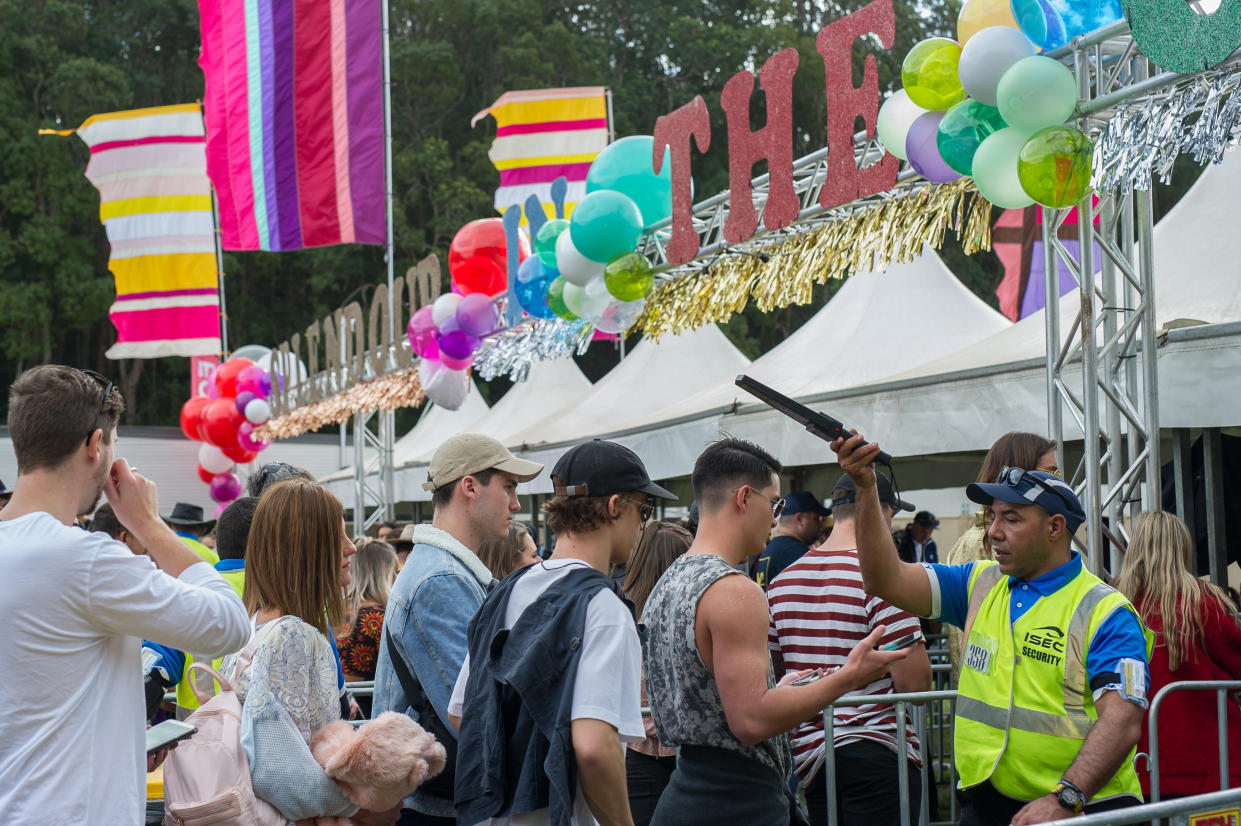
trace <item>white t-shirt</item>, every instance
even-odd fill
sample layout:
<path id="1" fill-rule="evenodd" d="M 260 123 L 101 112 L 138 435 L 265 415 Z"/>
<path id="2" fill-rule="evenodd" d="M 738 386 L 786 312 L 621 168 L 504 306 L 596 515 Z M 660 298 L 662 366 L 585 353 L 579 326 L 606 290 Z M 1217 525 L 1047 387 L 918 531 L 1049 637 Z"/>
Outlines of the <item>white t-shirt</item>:
<path id="1" fill-rule="evenodd" d="M 625 743 L 642 741 L 646 737 L 641 715 L 641 647 L 632 614 L 610 589 L 603 589 L 593 597 L 588 608 L 571 708 L 571 719 L 599 719 L 618 729 L 622 755 Z M 556 581 L 575 567 L 590 567 L 582 560 L 564 559 L 546 561 L 530 566 L 513 587 L 506 610 L 505 626 L 511 628 L 525 609 Z M 549 809 L 483 821 L 479 826 L 545 826 L 549 823 Z M 462 716 L 466 684 L 469 679 L 470 661 L 467 654 L 450 699 L 448 713 L 457 717 Z M 572 824 L 576 826 L 596 826 L 597 822 L 591 813 L 579 783 L 576 791 Z"/>
<path id="2" fill-rule="evenodd" d="M 87 533 L 40 512 L 0 522 L 0 662 L 0 808 L 6 824 L 135 824 L 143 822 L 145 805 L 145 707 L 139 647 L 143 638 L 217 657 L 243 647 L 252 629 L 241 602 L 229 584 L 205 562 L 191 565 L 177 579 L 160 572 L 148 557 L 139 556 L 103 533 Z"/>

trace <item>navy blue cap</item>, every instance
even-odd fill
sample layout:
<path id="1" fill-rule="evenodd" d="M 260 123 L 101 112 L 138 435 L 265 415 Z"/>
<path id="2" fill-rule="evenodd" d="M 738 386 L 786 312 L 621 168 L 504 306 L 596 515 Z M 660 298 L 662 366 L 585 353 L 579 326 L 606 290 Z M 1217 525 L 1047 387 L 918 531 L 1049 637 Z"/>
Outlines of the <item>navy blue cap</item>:
<path id="1" fill-rule="evenodd" d="M 785 496 L 785 506 L 781 515 L 791 515 L 806 512 L 813 512 L 820 516 L 826 516 L 832 513 L 830 509 L 823 506 L 819 499 L 811 492 L 802 490 L 791 492 Z"/>
<path id="2" fill-rule="evenodd" d="M 1032 504 L 1037 505 L 1051 515 L 1059 514 L 1065 518 L 1069 532 L 1074 533 L 1085 520 L 1085 513 L 1080 501 L 1069 485 L 1053 474 L 1043 471 L 1028 471 L 1017 468 L 1004 468 L 995 483 L 971 483 L 966 490 L 966 495 L 971 501 L 984 505 L 991 505 L 995 499 L 1014 504 L 1027 505 Z"/>

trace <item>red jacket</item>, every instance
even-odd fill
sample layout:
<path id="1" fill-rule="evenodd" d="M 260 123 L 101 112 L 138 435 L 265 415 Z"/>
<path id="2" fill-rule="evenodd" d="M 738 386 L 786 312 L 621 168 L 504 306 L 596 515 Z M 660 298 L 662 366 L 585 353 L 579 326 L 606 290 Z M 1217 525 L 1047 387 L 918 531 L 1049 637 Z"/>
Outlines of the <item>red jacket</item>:
<path id="1" fill-rule="evenodd" d="M 1216 692 L 1193 689 L 1176 691 L 1160 704 L 1159 715 L 1160 796 L 1191 795 L 1219 791 L 1218 723 Z M 1216 601 L 1205 595 L 1200 606 L 1204 616 L 1206 651 L 1193 651 L 1190 656 L 1184 656 L 1177 670 L 1171 671 L 1164 639 L 1162 619 L 1155 612 L 1148 616 L 1139 597 L 1139 610 L 1157 637 L 1150 665 L 1151 683 L 1148 696 L 1151 700 L 1161 688 L 1173 682 L 1189 680 L 1241 680 L 1241 630 Z M 1230 787 L 1241 786 L 1241 709 L 1233 696 L 1227 700 L 1227 735 L 1229 739 Z M 1150 798 L 1149 766 L 1140 758 L 1137 767 L 1144 794 Z M 1143 723 L 1138 752 L 1149 753 L 1149 712 Z"/>

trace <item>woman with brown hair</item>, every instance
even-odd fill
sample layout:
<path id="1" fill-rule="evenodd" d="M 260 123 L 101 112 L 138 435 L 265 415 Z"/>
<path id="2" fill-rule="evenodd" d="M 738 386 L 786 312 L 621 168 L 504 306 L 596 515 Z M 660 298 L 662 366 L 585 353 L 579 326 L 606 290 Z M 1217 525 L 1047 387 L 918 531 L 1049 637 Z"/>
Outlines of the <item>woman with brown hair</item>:
<path id="1" fill-rule="evenodd" d="M 1025 470 L 1040 470 L 1059 475 L 1055 441 L 1030 432 L 1011 431 L 1001 436 L 992 445 L 985 457 L 976 481 L 980 483 L 994 483 L 1003 467 L 1016 467 Z M 987 532 L 988 525 L 986 508 L 976 513 L 972 524 L 961 536 L 942 562 L 949 565 L 958 565 L 980 560 L 994 560 L 994 555 Z M 958 681 L 963 639 L 963 631 L 945 622 L 944 627 L 946 632 L 954 684 Z"/>
<path id="2" fill-rule="evenodd" d="M 243 735 L 254 745 L 250 768 L 255 794 L 275 806 L 287 819 L 297 820 L 325 815 L 354 817 L 354 823 L 391 823 L 394 818 L 360 812 L 312 757 L 308 743 L 315 732 L 341 717 L 335 659 L 327 636 L 329 627 L 340 623 L 344 615 L 342 588 L 350 583 L 350 559 L 357 550 L 345 532 L 342 506 L 336 497 L 313 482 L 292 478 L 265 491 L 256 508 L 247 545 L 244 602 L 254 618 L 259 645 L 251 662 L 232 682 L 243 707 Z M 220 673 L 231 675 L 236 654 L 226 658 Z"/>
<path id="3" fill-rule="evenodd" d="M 623 589 L 634 604 L 639 623 L 648 597 L 663 574 L 675 559 L 685 553 L 693 541 L 692 535 L 683 527 L 667 522 L 651 521 L 644 526 L 628 566 Z M 650 821 L 660 797 L 676 765 L 676 749 L 661 746 L 651 716 L 643 715 L 646 740 L 629 744 L 626 753 L 626 768 L 629 802 L 635 826 L 646 826 Z M 642 702 L 645 707 L 648 702 L 643 684 Z"/>
<path id="4" fill-rule="evenodd" d="M 1162 511 L 1142 512 L 1134 521 L 1131 539 L 1120 571 L 1111 584 L 1131 601 L 1146 626 L 1157 636 L 1150 662 L 1149 700 L 1171 681 L 1241 680 L 1241 632 L 1237 614 L 1223 589 L 1197 579 L 1188 570 L 1194 545 L 1185 524 L 1176 516 Z M 1174 694 L 1161 704 L 1159 728 L 1161 798 L 1201 794 L 1220 790 L 1216 707 L 1200 691 Z M 1227 735 L 1230 756 L 1229 787 L 1241 786 L 1241 710 L 1232 699 L 1227 704 Z M 1144 771 L 1140 760 L 1138 772 L 1145 796 L 1150 797 L 1149 762 Z M 1149 754 L 1148 727 L 1144 723 L 1137 751 Z"/>
<path id="5" fill-rule="evenodd" d="M 506 535 L 502 538 L 488 538 L 483 540 L 477 552 L 478 557 L 491 572 L 496 579 L 502 580 L 514 571 L 539 561 L 536 545 L 528 527 L 522 522 L 514 522 L 509 525 Z"/>

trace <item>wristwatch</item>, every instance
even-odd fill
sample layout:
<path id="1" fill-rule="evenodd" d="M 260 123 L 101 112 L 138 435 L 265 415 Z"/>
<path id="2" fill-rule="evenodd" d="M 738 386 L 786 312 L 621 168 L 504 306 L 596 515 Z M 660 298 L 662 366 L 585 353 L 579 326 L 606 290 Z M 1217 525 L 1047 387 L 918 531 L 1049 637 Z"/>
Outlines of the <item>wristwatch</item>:
<path id="1" fill-rule="evenodd" d="M 1084 793 L 1077 786 L 1062 778 L 1053 789 L 1051 793 L 1064 808 L 1072 810 L 1075 816 L 1080 815 L 1086 802 Z"/>

